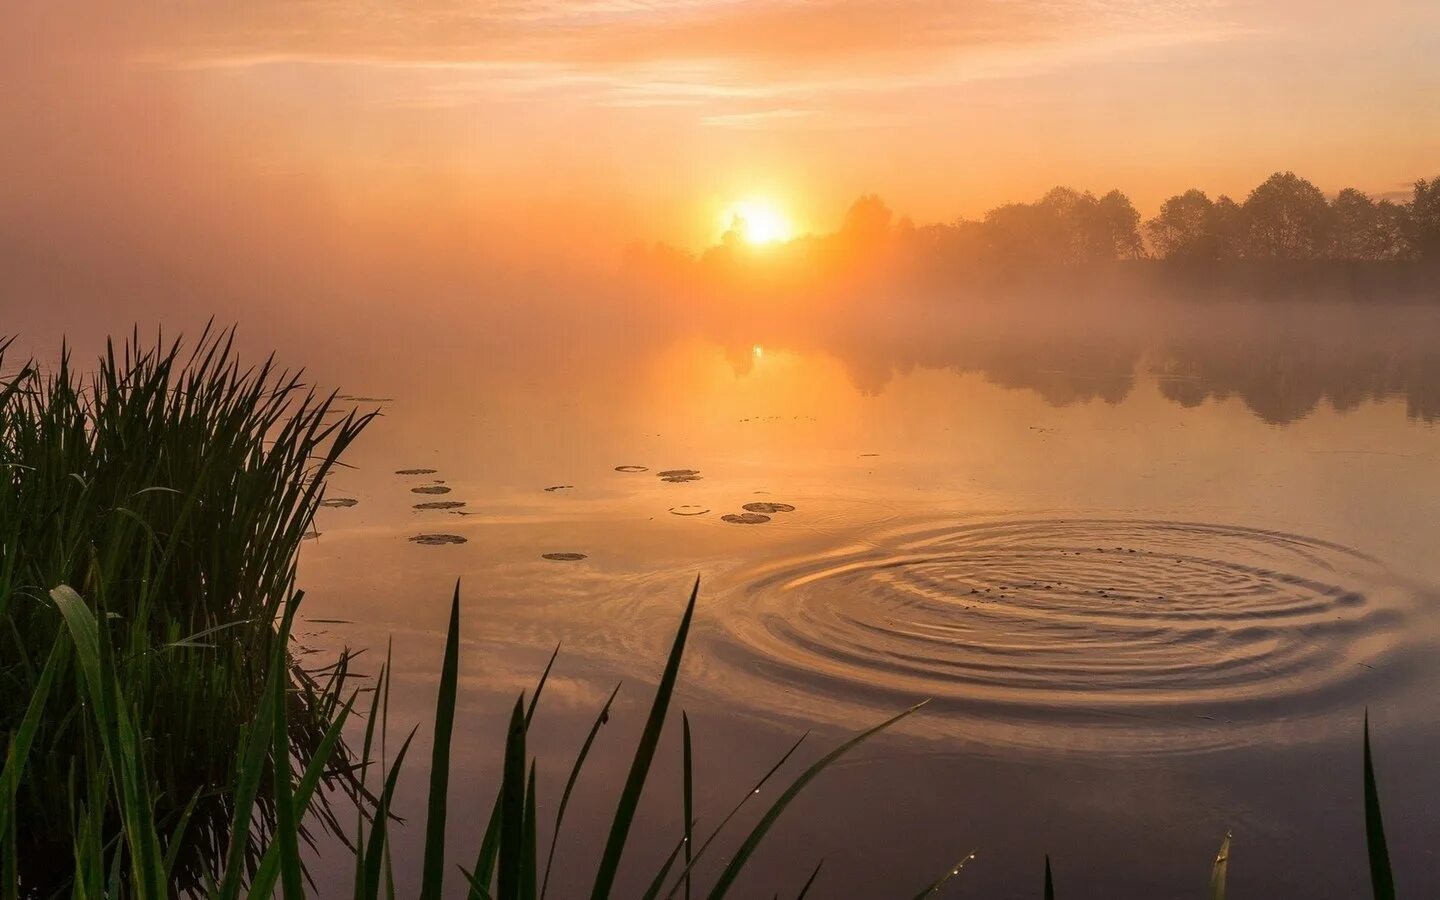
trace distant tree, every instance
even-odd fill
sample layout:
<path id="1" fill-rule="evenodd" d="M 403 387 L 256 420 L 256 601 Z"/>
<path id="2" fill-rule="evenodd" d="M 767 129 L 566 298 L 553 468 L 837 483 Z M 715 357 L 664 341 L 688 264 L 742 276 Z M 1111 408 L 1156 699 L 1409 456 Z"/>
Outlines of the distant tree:
<path id="1" fill-rule="evenodd" d="M 1136 259 L 1145 256 L 1144 246 L 1140 233 L 1140 215 L 1126 195 L 1117 190 L 1112 190 L 1098 200 L 1101 219 L 1107 232 L 1113 258 L 1120 259 Z"/>
<path id="2" fill-rule="evenodd" d="M 1320 258 L 1327 253 L 1331 228 L 1331 209 L 1323 194 L 1315 185 L 1291 172 L 1276 173 L 1251 192 L 1243 206 L 1249 225 L 1249 237 L 1246 253 L 1257 258 L 1300 260 Z"/>
<path id="3" fill-rule="evenodd" d="M 1409 246 L 1414 255 L 1425 260 L 1440 260 L 1440 176 L 1429 180 L 1421 179 L 1415 183 L 1413 199 L 1405 206 L 1406 216 L 1405 228 Z"/>
<path id="4" fill-rule="evenodd" d="M 1159 213 L 1146 223 L 1146 232 L 1157 255 L 1165 259 L 1186 260 L 1213 260 L 1221 255 L 1214 231 L 1215 205 L 1203 191 L 1191 189 L 1183 194 L 1172 196 L 1162 203 Z"/>
<path id="5" fill-rule="evenodd" d="M 1022 271 L 1027 267 L 1049 265 L 1057 261 L 1064 251 L 1058 244 L 1060 237 L 1053 226 L 1055 221 L 1038 204 L 1010 203 L 990 210 L 985 215 L 983 226 L 988 262 L 1000 271 Z"/>
<path id="6" fill-rule="evenodd" d="M 1410 206 L 1403 204 L 1397 204 L 1387 199 L 1376 203 L 1376 247 L 1378 254 L 1375 259 L 1392 260 L 1412 258 L 1416 255 L 1411 238 L 1412 223 Z"/>
<path id="7" fill-rule="evenodd" d="M 1331 205 L 1332 219 L 1329 255 L 1341 259 L 1374 261 L 1397 259 L 1408 254 L 1408 243 L 1405 233 L 1405 209 L 1387 201 L 1376 203 L 1369 196 L 1354 188 L 1346 188 L 1339 193 Z"/>
<path id="8" fill-rule="evenodd" d="M 1224 259 L 1242 258 L 1249 255 L 1249 224 L 1247 215 L 1243 207 L 1227 195 L 1221 195 L 1215 202 L 1211 215 L 1209 230 L 1217 258 Z"/>
<path id="9" fill-rule="evenodd" d="M 855 200 L 847 210 L 840 231 L 854 238 L 862 239 L 883 237 L 889 232 L 894 216 L 887 204 L 877 194 L 866 194 Z"/>
<path id="10" fill-rule="evenodd" d="M 1355 188 L 1345 188 L 1337 195 L 1331 206 L 1333 214 L 1330 249 L 1331 255 L 1343 259 L 1371 259 L 1371 234 L 1375 227 L 1377 216 L 1376 203 L 1367 195 Z"/>
<path id="11" fill-rule="evenodd" d="M 1081 265 L 1113 259 L 1108 231 L 1099 212 L 1098 203 L 1092 194 L 1079 192 L 1069 187 L 1055 187 L 1045 194 L 1032 208 L 1030 219 L 1037 232 L 1032 238 L 1045 242 L 1039 253 L 1062 265 L 1071 266 Z"/>
<path id="12" fill-rule="evenodd" d="M 1098 200 L 1093 194 L 1056 186 L 1034 203 L 1015 203 L 996 208 L 987 213 L 982 227 L 992 263 L 1002 268 L 1014 268 L 1018 271 L 1037 266 L 1057 267 L 1090 266 L 1143 255 L 1143 246 L 1138 233 L 1139 216 L 1125 196 L 1116 190 Z"/>

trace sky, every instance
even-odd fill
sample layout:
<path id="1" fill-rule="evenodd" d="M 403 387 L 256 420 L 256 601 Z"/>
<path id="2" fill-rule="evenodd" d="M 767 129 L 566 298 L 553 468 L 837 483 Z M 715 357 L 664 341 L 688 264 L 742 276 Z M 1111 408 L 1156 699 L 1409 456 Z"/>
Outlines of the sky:
<path id="1" fill-rule="evenodd" d="M 333 286 L 350 259 L 364 259 L 363 282 L 423 270 L 463 282 L 492 266 L 526 267 L 557 257 L 602 266 L 635 239 L 698 249 L 718 238 L 724 211 L 741 198 L 764 198 L 802 229 L 830 230 L 853 198 L 872 191 L 918 222 L 953 220 L 1063 184 L 1099 192 L 1118 186 L 1149 216 L 1166 196 L 1192 186 L 1241 196 L 1272 171 L 1292 168 L 1331 192 L 1348 185 L 1385 195 L 1440 172 L 1440 10 L 1432 0 L 1180 0 L 410 0 L 258 0 L 210 3 L 10 0 L 0 11 L 0 259 L 8 292 L 128 278 L 242 292 L 282 279 Z"/>

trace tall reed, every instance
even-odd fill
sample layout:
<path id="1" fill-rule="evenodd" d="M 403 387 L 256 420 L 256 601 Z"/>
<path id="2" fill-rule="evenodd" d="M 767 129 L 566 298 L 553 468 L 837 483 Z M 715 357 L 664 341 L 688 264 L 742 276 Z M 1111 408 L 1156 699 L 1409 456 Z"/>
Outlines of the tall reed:
<path id="1" fill-rule="evenodd" d="M 108 343 L 96 366 L 80 370 L 65 347 L 49 369 L 31 361 L 7 368 L 8 341 L 0 349 L 0 456 L 0 734 L 15 734 L 44 678 L 49 699 L 29 737 L 28 758 L 0 827 L 17 865 L 3 869 L 13 890 L 43 894 L 65 883 L 80 839 L 112 838 L 123 819 L 120 798 L 108 794 L 89 776 L 104 771 L 105 733 L 76 706 L 83 675 L 60 649 L 63 618 L 49 591 L 68 585 L 95 615 L 100 660 L 113 676 L 142 752 L 156 827 L 167 832 L 188 818 L 183 838 L 172 849 L 177 884 L 193 886 L 212 875 L 230 838 L 237 745 L 262 706 L 277 644 L 276 620 L 293 596 L 297 553 L 321 498 L 325 478 L 370 418 L 345 412 L 269 359 L 253 369 L 240 365 L 231 333 L 207 330 L 188 352 L 176 341 Z M 290 753 L 307 757 L 335 713 L 346 661 L 322 673 L 303 672 L 287 652 L 281 657 L 291 712 Z M 273 825 L 274 811 L 267 791 L 266 809 L 247 838 L 245 856 L 253 865 Z"/>

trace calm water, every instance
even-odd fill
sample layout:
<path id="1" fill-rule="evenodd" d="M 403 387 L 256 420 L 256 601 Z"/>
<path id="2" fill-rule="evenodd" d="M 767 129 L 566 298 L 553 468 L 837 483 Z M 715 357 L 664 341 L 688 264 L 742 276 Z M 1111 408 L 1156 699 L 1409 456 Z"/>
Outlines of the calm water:
<path id="1" fill-rule="evenodd" d="M 537 723 L 542 795 L 554 803 L 589 722 L 616 682 L 625 683 L 572 810 L 551 892 L 581 894 L 645 708 L 694 576 L 702 576 L 701 605 L 677 700 L 694 722 L 700 823 L 713 822 L 804 732 L 812 732 L 796 758 L 807 764 L 843 737 L 927 697 L 929 706 L 822 777 L 784 818 L 739 895 L 795 892 L 822 856 L 821 897 L 905 897 L 974 849 L 955 896 L 1034 897 L 1047 851 L 1063 897 L 1196 897 L 1222 834 L 1234 830 L 1233 896 L 1360 896 L 1366 883 L 1360 800 L 1360 715 L 1371 709 L 1388 826 L 1402 890 L 1419 897 L 1440 891 L 1440 776 L 1430 761 L 1440 741 L 1440 555 L 1440 310 L 1270 305 L 876 313 L 837 317 L 696 315 L 683 326 L 548 310 L 476 326 L 384 319 L 339 324 L 318 346 L 317 376 L 384 410 L 328 493 L 356 504 L 323 510 L 301 564 L 309 619 L 309 645 L 369 647 L 375 663 L 391 639 L 398 672 L 391 739 L 428 720 L 451 586 L 462 578 L 465 645 L 454 858 L 469 866 L 496 784 L 503 722 L 516 692 L 532 684 L 557 642 L 562 649 Z M 680 829 L 678 735 L 668 732 L 643 810 L 626 891 L 646 882 Z M 414 765 L 403 803 L 418 822 L 424 764 Z M 317 863 L 322 884 L 345 864 L 331 853 Z"/>

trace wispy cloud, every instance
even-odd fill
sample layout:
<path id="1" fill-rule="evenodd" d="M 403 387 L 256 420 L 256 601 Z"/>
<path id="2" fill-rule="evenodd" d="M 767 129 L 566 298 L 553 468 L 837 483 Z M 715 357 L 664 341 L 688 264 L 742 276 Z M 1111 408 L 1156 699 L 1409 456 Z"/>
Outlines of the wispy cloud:
<path id="1" fill-rule="evenodd" d="M 721 114 L 704 116 L 701 120 L 702 124 L 713 127 L 741 129 L 748 129 L 760 127 L 771 127 L 788 123 L 812 123 L 822 115 L 815 109 L 777 108 L 753 111 Z"/>

